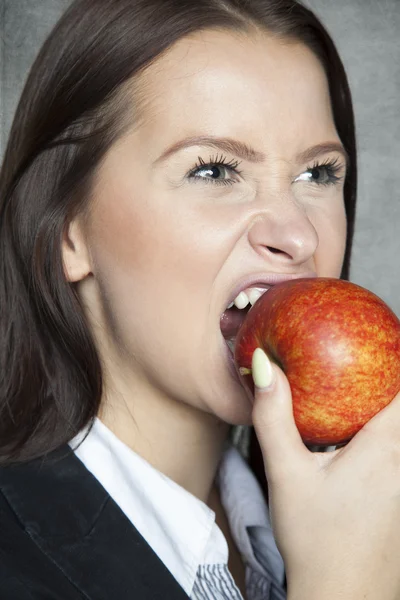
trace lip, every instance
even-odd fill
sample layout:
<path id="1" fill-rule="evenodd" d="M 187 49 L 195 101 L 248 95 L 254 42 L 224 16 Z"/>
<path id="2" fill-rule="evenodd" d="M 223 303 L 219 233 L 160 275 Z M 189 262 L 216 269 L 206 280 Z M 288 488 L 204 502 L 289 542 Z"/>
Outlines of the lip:
<path id="1" fill-rule="evenodd" d="M 242 278 L 235 286 L 231 292 L 223 310 L 225 311 L 227 306 L 233 302 L 239 293 L 251 287 L 264 288 L 270 287 L 281 282 L 304 278 L 316 278 L 317 274 L 313 271 L 292 274 L 268 273 L 256 274 Z"/>
<path id="2" fill-rule="evenodd" d="M 240 292 L 245 290 L 250 287 L 267 288 L 279 283 L 292 280 L 304 278 L 316 278 L 317 274 L 313 271 L 309 271 L 293 274 L 265 273 L 249 275 L 239 280 L 239 281 L 230 293 L 230 297 L 225 305 L 224 312 L 227 306 L 235 299 Z M 227 344 L 225 338 L 221 335 L 229 370 L 234 380 L 241 385 L 242 385 L 240 378 L 235 366 L 234 355 Z"/>

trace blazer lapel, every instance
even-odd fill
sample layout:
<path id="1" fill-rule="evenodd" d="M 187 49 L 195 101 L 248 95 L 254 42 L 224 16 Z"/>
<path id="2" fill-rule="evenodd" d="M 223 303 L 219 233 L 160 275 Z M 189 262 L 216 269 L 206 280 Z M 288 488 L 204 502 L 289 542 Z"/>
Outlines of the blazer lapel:
<path id="1" fill-rule="evenodd" d="M 2 469 L 0 473 L 0 488 L 27 532 L 44 553 L 55 563 L 86 598 L 96 600 L 108 600 L 116 598 L 120 600 L 187 600 L 188 596 L 144 539 L 100 484 L 67 446 L 43 459 Z"/>

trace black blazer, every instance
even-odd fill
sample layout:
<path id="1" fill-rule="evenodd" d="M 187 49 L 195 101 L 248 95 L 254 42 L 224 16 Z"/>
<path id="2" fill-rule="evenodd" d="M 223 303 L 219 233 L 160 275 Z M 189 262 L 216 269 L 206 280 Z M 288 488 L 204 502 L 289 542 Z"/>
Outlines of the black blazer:
<path id="1" fill-rule="evenodd" d="M 134 526 L 130 522 L 101 485 L 67 446 L 46 458 L 21 465 L 0 468 L 0 600 L 188 600 L 187 595 Z"/>

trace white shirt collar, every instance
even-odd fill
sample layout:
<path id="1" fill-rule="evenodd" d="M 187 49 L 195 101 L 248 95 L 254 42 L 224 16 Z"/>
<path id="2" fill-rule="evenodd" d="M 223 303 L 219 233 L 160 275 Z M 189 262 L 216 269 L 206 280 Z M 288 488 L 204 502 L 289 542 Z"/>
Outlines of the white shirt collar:
<path id="1" fill-rule="evenodd" d="M 220 464 L 217 480 L 220 492 L 221 501 L 228 519 L 231 532 L 239 551 L 246 562 L 256 571 L 263 573 L 267 571 L 268 577 L 281 584 L 284 578 L 284 563 L 276 545 L 269 516 L 268 507 L 259 483 L 254 474 L 240 453 L 234 447 L 230 447 L 226 451 Z"/>
<path id="2" fill-rule="evenodd" d="M 87 432 L 84 431 L 70 442 L 78 457 L 101 484 L 163 562 L 184 590 L 190 597 L 199 565 L 228 563 L 228 547 L 224 536 L 215 522 L 215 513 L 203 502 L 149 464 L 114 435 L 97 417 L 92 428 L 79 447 L 74 449 Z M 236 545 L 246 561 L 254 570 L 263 571 L 263 566 L 256 557 L 249 534 L 252 530 L 259 539 L 256 545 L 267 562 L 268 571 L 276 581 L 282 581 L 284 570 L 283 561 L 276 547 L 265 501 L 257 480 L 240 453 L 233 447 L 228 447 L 222 457 L 216 481 L 220 489 L 221 501 L 225 509 Z"/>
<path id="3" fill-rule="evenodd" d="M 208 506 L 175 482 L 157 470 L 116 437 L 97 417 L 90 432 L 75 452 L 78 457 L 106 490 L 160 558 L 189 596 L 193 586 L 199 564 L 216 563 L 228 563 L 228 549 L 226 541 L 221 531 L 215 523 L 215 514 Z M 74 449 L 76 445 L 85 434 L 82 433 L 69 443 Z"/>

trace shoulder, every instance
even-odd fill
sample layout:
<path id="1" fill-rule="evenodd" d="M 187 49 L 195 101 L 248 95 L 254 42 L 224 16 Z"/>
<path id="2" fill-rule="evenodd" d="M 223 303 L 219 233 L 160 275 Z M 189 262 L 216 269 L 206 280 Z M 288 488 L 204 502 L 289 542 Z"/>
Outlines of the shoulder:
<path id="1" fill-rule="evenodd" d="M 44 470 L 38 469 L 38 464 L 0 467 L 0 599 L 25 600 L 43 600 L 43 598 L 62 598 L 66 600 L 76 600 L 82 597 L 61 570 L 54 563 L 48 555 L 44 546 L 38 545 L 35 535 L 41 528 L 41 521 L 51 521 L 51 499 L 57 504 L 56 480 L 52 481 L 52 495 Z M 46 488 L 48 493 L 44 495 Z"/>
<path id="2" fill-rule="evenodd" d="M 38 563 L 37 559 L 34 563 L 29 563 L 32 553 L 31 542 L 18 521 L 18 519 L 9 506 L 1 491 L 0 493 L 0 598 L 9 598 L 15 600 L 36 600 L 40 598 L 40 593 L 36 584 L 38 572 L 37 573 Z M 33 572 L 36 568 L 36 574 Z"/>
<path id="3" fill-rule="evenodd" d="M 132 595 L 138 600 L 187 599 L 187 595 L 158 556 L 101 485 L 74 454 L 64 452 L 60 454 L 41 460 L 0 469 L 0 574 L 0 596 L 0 600 L 42 600 L 46 598 L 68 600 L 81 600 L 87 598 L 102 600 L 113 598 L 120 600 L 132 600 Z"/>
<path id="4" fill-rule="evenodd" d="M 4 560 L 1 551 L 0 554 L 0 597 L 5 598 L 9 598 L 15 600 L 39 600 L 39 596 L 34 596 L 29 589 L 23 582 L 11 566 Z"/>

